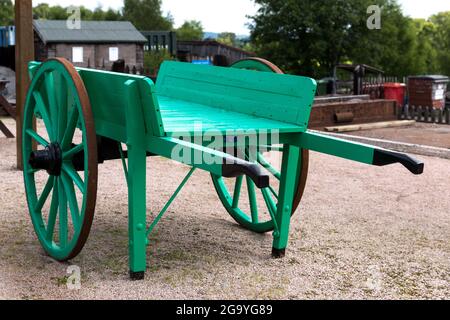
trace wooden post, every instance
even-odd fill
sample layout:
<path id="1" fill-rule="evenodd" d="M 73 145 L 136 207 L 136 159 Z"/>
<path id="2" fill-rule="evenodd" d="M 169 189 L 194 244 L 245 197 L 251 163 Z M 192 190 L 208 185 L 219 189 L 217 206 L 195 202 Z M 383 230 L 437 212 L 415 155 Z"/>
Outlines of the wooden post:
<path id="1" fill-rule="evenodd" d="M 22 121 L 24 105 L 29 84 L 28 67 L 28 62 L 34 60 L 34 42 L 33 25 L 32 0 L 15 0 L 15 15 L 16 37 L 15 61 L 16 69 L 16 110 L 17 114 L 16 123 L 17 133 L 16 131 L 17 141 L 17 167 L 20 171 L 23 169 L 22 148 Z"/>

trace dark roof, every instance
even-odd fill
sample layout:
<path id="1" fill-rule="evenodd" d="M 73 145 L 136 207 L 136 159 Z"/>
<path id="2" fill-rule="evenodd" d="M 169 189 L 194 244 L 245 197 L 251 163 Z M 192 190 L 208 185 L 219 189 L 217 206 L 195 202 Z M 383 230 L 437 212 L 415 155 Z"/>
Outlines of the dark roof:
<path id="1" fill-rule="evenodd" d="M 408 77 L 409 79 L 420 80 L 429 80 L 435 82 L 447 82 L 450 80 L 449 77 L 442 75 L 420 75 L 418 76 L 412 76 Z"/>
<path id="2" fill-rule="evenodd" d="M 81 21 L 81 29 L 71 29 L 67 27 L 67 20 L 34 20 L 33 22 L 34 28 L 38 35 L 44 43 L 112 43 L 143 43 L 147 42 L 144 36 L 135 28 L 131 22 L 123 21 Z"/>

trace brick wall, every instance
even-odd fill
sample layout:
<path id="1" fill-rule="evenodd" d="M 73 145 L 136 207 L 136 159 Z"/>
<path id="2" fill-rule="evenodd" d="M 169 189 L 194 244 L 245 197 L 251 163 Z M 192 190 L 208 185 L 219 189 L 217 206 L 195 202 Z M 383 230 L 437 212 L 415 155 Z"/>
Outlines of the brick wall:
<path id="1" fill-rule="evenodd" d="M 75 66 L 80 67 L 89 67 L 93 68 L 96 67 L 95 62 L 95 56 L 96 46 L 89 44 L 56 44 L 56 57 L 63 57 L 72 62 L 73 47 L 83 47 L 83 63 L 74 63 Z"/>
<path id="2" fill-rule="evenodd" d="M 63 57 L 72 62 L 73 56 L 73 47 L 83 47 L 83 63 L 74 63 L 75 66 L 80 67 L 87 67 L 91 68 L 111 70 L 113 62 L 109 60 L 109 49 L 116 46 L 119 50 L 119 59 L 124 59 L 126 64 L 130 67 L 130 71 L 135 66 L 137 70 L 143 69 L 144 57 L 144 52 L 143 45 L 137 44 L 62 44 L 49 44 L 45 45 L 41 42 L 37 40 L 36 45 L 36 59 L 42 61 L 54 57 Z"/>
<path id="3" fill-rule="evenodd" d="M 348 102 L 323 104 L 316 104 L 312 109 L 311 116 L 309 124 L 310 128 L 321 129 L 328 126 L 338 125 L 353 124 L 369 123 L 387 121 L 392 121 L 397 119 L 396 112 L 396 102 L 389 100 L 371 100 L 370 101 Z M 338 124 L 335 118 L 337 113 L 352 113 L 354 117 L 353 121 L 350 123 L 346 123 Z"/>

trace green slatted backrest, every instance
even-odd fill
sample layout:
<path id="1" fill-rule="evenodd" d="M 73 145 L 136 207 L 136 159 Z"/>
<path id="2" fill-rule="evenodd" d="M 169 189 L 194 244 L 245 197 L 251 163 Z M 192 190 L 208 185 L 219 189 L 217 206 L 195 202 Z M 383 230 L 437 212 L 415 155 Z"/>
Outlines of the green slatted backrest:
<path id="1" fill-rule="evenodd" d="M 158 77 L 156 88 L 157 95 L 178 99 L 251 115 L 297 125 L 307 130 L 311 110 L 316 90 L 316 81 L 310 78 L 230 68 L 196 65 L 178 62 L 167 61 L 162 64 Z"/>

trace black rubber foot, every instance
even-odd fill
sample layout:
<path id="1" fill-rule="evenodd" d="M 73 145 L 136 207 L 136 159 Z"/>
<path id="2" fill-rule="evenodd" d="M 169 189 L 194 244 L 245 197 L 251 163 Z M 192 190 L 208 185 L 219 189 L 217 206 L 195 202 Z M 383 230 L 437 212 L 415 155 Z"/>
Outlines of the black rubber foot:
<path id="1" fill-rule="evenodd" d="M 130 271 L 130 279 L 134 281 L 137 281 L 144 280 L 145 276 L 145 272 L 136 272 Z"/>
<path id="2" fill-rule="evenodd" d="M 280 259 L 285 257 L 286 253 L 286 249 L 279 249 L 273 248 L 272 253 L 272 257 L 276 259 Z"/>

